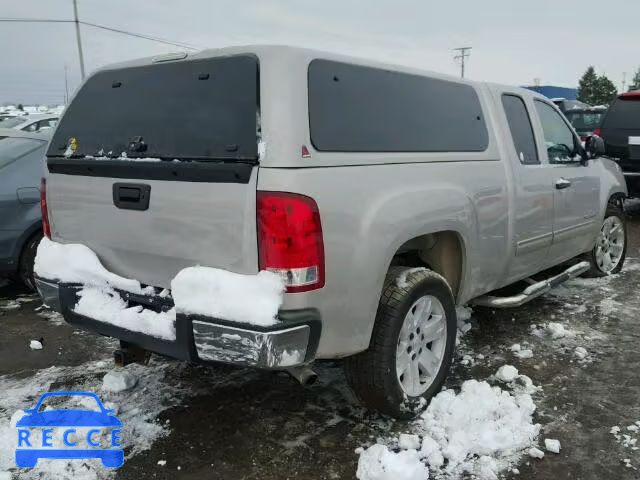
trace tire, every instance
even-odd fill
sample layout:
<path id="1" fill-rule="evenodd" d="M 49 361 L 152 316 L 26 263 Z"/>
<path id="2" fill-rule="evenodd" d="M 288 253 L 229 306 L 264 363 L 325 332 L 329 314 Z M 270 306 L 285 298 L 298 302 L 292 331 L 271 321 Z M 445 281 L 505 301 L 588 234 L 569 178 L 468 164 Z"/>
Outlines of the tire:
<path id="1" fill-rule="evenodd" d="M 358 399 L 368 408 L 399 419 L 413 418 L 431 397 L 441 389 L 450 368 L 455 347 L 457 322 L 454 299 L 450 288 L 445 279 L 434 272 L 424 269 L 417 270 L 404 267 L 392 267 L 388 273 L 384 284 L 369 348 L 365 351 L 345 360 L 345 371 L 347 380 Z M 423 298 L 435 298 L 438 302 L 431 301 L 429 307 L 439 314 L 422 315 L 425 320 L 423 333 L 418 334 L 413 328 L 403 329 L 406 320 L 408 326 L 421 304 Z M 416 354 L 420 352 L 419 363 L 424 349 L 428 349 L 429 358 L 439 358 L 439 365 L 430 363 L 431 373 L 418 365 L 417 370 L 409 368 L 402 376 L 399 371 L 405 362 L 399 363 L 401 357 L 409 361 L 410 365 L 415 365 Z M 424 333 L 433 326 L 430 322 L 443 316 L 439 322 L 444 326 L 444 333 L 440 333 L 437 340 L 427 343 Z M 412 384 L 410 377 L 416 378 L 415 372 L 424 391 L 410 391 L 405 382 Z M 398 276 L 404 272 L 407 278 L 402 287 L 398 285 Z M 407 330 L 414 332 L 412 337 L 406 337 Z M 427 379 L 421 384 L 423 374 Z M 408 348 L 400 348 L 401 342 Z M 414 372 L 406 377 L 407 372 Z M 410 309 L 412 317 L 408 316 Z"/>
<path id="2" fill-rule="evenodd" d="M 602 277 L 618 273 L 622 269 L 626 257 L 627 243 L 627 228 L 625 215 L 621 207 L 613 202 L 609 202 L 599 234 L 593 249 L 586 254 L 586 260 L 590 262 L 590 267 L 585 276 L 594 277 Z M 607 263 L 607 254 L 609 259 L 614 261 L 613 265 Z"/>
<path id="3" fill-rule="evenodd" d="M 42 232 L 38 232 L 28 239 L 23 248 L 20 258 L 18 274 L 20 280 L 30 289 L 34 291 L 36 290 L 34 276 L 34 264 L 38 246 L 43 237 Z"/>

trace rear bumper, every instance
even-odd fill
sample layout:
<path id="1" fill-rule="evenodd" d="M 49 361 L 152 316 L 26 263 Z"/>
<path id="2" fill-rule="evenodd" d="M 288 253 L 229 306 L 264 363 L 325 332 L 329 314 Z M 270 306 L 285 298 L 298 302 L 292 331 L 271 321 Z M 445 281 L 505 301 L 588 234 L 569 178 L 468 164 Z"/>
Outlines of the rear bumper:
<path id="1" fill-rule="evenodd" d="M 159 354 L 198 363 L 224 363 L 268 369 L 280 369 L 298 366 L 311 362 L 315 357 L 321 330 L 320 314 L 316 309 L 283 310 L 278 313 L 279 323 L 273 326 L 263 327 L 197 315 L 176 314 L 176 339 L 171 341 L 129 330 L 76 313 L 73 309 L 78 301 L 77 294 L 81 287 L 77 285 L 61 284 L 48 280 L 36 278 L 37 289 L 45 304 L 62 314 L 67 323 L 98 334 L 115 338 Z M 138 305 L 156 310 L 172 308 L 171 300 L 166 298 L 135 295 L 120 291 L 121 296 L 131 305 Z"/>

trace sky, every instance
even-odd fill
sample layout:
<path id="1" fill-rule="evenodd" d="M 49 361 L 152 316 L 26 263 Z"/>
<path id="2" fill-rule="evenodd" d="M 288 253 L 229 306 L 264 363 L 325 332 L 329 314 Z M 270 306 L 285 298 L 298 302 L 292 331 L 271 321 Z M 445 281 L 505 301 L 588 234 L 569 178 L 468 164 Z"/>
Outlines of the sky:
<path id="1" fill-rule="evenodd" d="M 628 81 L 640 66 L 638 53 L 640 0 L 537 0 L 533 1 L 509 0 L 308 0 L 77 0 L 80 20 L 206 48 L 258 43 L 298 45 L 401 64 L 459 76 L 460 66 L 453 58 L 455 47 L 473 46 L 465 71 L 469 78 L 516 85 L 546 84 L 575 87 L 579 78 L 589 65 L 610 78 L 620 90 L 624 71 Z M 73 23 L 0 23 L 0 103 L 51 104 L 65 101 L 65 66 L 70 95 L 81 81 Z M 180 50 L 176 47 L 83 26 L 81 32 L 87 72 L 113 62 Z M 1 0 L 0 18 L 73 19 L 72 0 Z"/>

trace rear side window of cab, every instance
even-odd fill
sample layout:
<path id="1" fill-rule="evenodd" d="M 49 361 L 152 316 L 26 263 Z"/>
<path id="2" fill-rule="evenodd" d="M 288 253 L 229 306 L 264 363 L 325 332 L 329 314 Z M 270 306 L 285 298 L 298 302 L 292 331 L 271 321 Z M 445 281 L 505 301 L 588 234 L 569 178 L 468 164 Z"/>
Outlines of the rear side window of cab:
<path id="1" fill-rule="evenodd" d="M 327 60 L 318 59 L 312 61 L 308 68 L 308 89 L 309 117 L 311 141 L 316 150 L 330 152 L 481 152 L 487 149 L 489 140 L 487 128 L 481 105 L 475 89 L 468 84 L 411 74 Z"/>

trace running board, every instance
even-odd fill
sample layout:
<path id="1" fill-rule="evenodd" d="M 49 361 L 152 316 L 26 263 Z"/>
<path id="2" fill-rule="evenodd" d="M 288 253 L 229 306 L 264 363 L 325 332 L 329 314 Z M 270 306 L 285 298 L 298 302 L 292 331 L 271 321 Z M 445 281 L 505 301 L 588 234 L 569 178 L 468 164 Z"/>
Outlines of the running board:
<path id="1" fill-rule="evenodd" d="M 584 261 L 572 266 L 563 272 L 548 279 L 534 283 L 524 289 L 522 293 L 508 297 L 499 297 L 487 295 L 481 296 L 471 301 L 472 305 L 496 308 L 509 308 L 518 307 L 534 299 L 547 292 L 552 288 L 572 278 L 579 276 L 590 268 L 590 264 Z"/>

